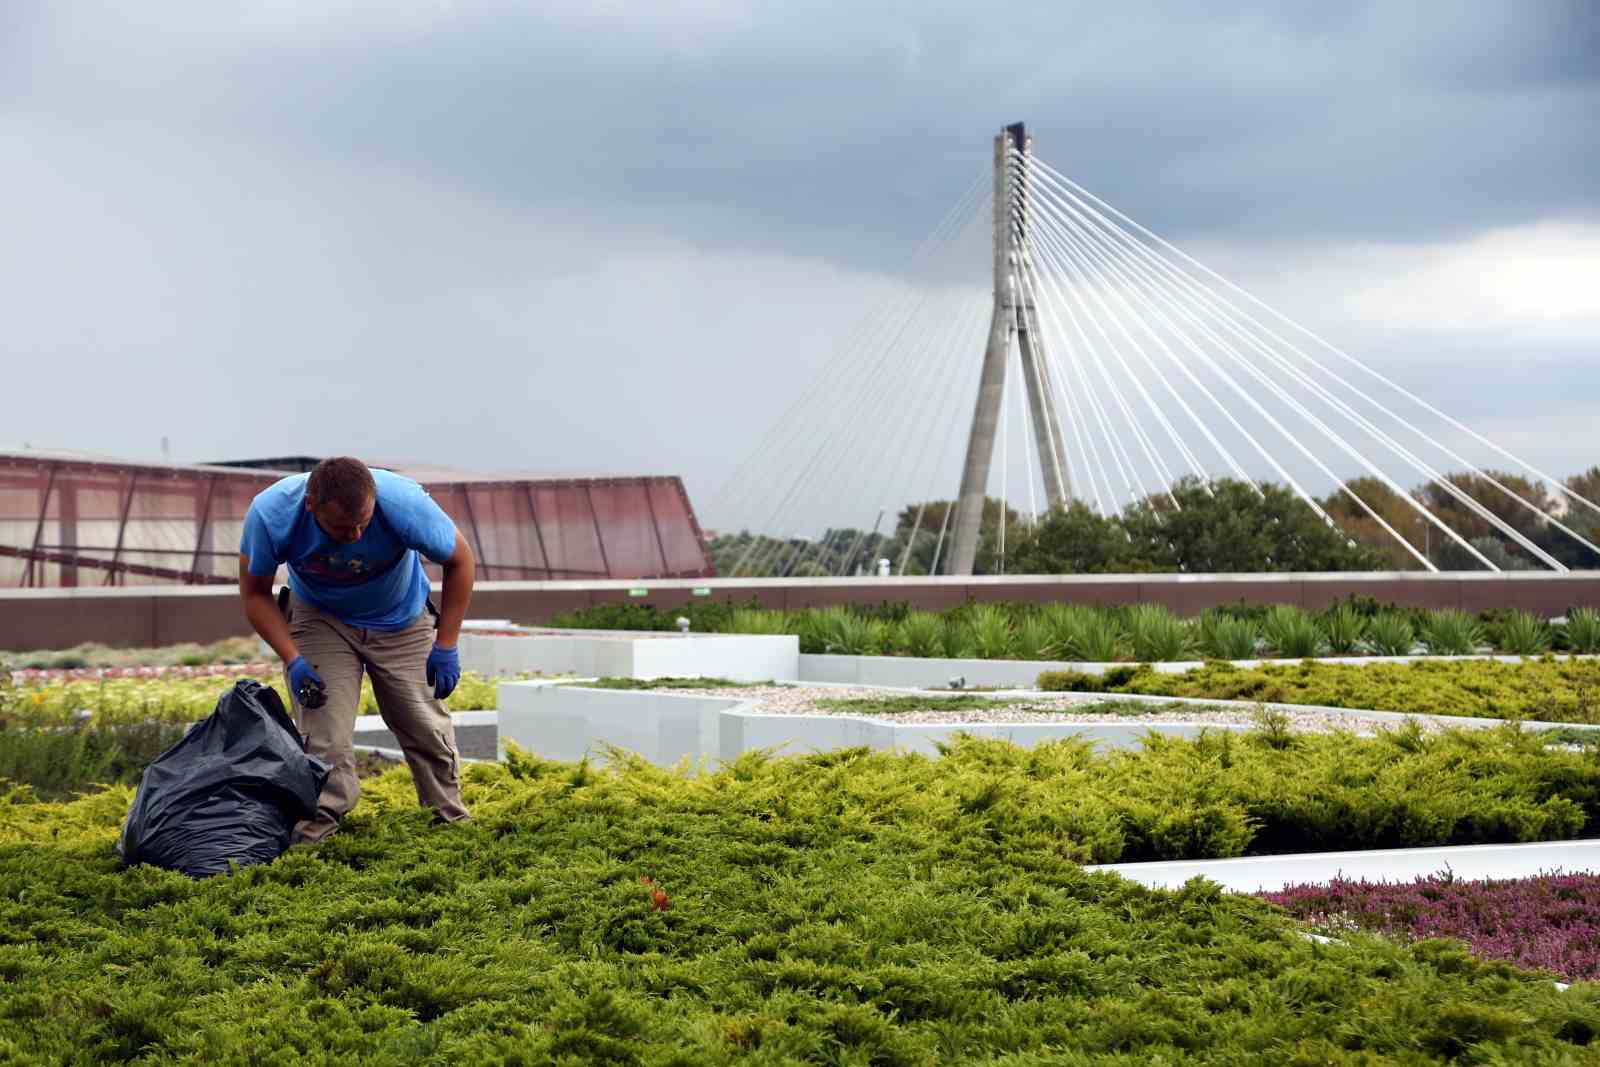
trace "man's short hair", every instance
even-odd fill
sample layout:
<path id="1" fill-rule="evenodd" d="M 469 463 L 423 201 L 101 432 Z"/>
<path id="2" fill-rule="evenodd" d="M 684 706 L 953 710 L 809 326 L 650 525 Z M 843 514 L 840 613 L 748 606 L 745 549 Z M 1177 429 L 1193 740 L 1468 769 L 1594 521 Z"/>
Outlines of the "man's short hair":
<path id="1" fill-rule="evenodd" d="M 369 501 L 376 499 L 377 489 L 375 481 L 368 467 L 358 459 L 346 456 L 325 458 L 311 471 L 305 492 L 319 506 L 333 504 L 353 513 L 361 511 Z"/>

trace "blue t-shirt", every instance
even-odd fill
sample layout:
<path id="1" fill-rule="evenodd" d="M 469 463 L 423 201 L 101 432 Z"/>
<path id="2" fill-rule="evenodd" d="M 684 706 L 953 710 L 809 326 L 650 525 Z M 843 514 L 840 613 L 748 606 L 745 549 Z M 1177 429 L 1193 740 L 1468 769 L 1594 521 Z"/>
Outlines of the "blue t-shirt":
<path id="1" fill-rule="evenodd" d="M 288 564 L 290 587 L 294 594 L 353 627 L 386 630 L 404 629 L 422 612 L 430 587 L 418 553 L 441 565 L 453 554 L 457 537 L 455 524 L 418 483 L 391 472 L 373 469 L 378 494 L 373 518 L 355 544 L 341 544 L 328 537 L 304 505 L 308 473 L 286 477 L 255 495 L 244 521 L 240 552 L 248 558 L 250 575 L 272 577 L 280 564 Z"/>

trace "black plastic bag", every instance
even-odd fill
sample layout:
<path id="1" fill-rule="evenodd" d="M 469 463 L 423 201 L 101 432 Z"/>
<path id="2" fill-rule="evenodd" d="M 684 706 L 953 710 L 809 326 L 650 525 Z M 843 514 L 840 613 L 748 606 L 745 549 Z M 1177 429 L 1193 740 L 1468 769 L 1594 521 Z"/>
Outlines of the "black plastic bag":
<path id="1" fill-rule="evenodd" d="M 199 877 L 228 872 L 231 861 L 241 866 L 270 862 L 287 849 L 292 828 L 299 821 L 313 816 L 330 767 L 304 751 L 303 743 L 278 694 L 263 683 L 243 679 L 221 697 L 214 712 L 146 768 L 116 849 L 125 864 L 147 863 Z"/>

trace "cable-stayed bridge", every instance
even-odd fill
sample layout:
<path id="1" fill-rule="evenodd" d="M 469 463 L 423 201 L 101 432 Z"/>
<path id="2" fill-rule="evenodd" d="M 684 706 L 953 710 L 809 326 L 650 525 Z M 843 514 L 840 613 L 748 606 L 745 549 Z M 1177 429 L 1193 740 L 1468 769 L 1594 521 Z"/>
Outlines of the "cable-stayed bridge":
<path id="1" fill-rule="evenodd" d="M 1076 501 L 1107 517 L 1132 507 L 1170 515 L 1183 509 L 1173 487 L 1188 478 L 1208 492 L 1223 477 L 1261 491 L 1268 480 L 1286 486 L 1329 527 L 1361 525 L 1367 538 L 1386 538 L 1412 567 L 1438 571 L 1432 546 L 1453 547 L 1466 565 L 1497 571 L 1509 557 L 1560 572 L 1568 565 L 1528 534 L 1530 521 L 1571 541 L 1590 565 L 1600 566 L 1596 503 L 1363 361 L 1285 316 L 1036 157 L 1031 136 L 1017 123 L 995 137 L 993 159 L 914 255 L 902 290 L 871 313 L 766 435 L 707 510 L 718 528 L 756 533 L 731 568 L 732 575 L 793 575 L 871 566 L 867 551 L 906 517 L 911 527 L 891 572 L 904 575 L 919 537 L 935 546 L 926 573 L 971 574 L 986 521 L 1004 559 L 1008 507 L 1030 517 Z M 1465 528 L 1469 525 L 1503 543 L 1503 552 Z"/>

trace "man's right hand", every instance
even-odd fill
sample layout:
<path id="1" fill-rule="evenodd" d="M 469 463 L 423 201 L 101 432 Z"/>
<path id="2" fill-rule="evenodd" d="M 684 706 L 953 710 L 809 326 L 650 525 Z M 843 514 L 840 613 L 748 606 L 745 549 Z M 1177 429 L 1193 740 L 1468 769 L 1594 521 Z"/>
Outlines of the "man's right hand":
<path id="1" fill-rule="evenodd" d="M 317 710 L 327 701 L 324 683 L 313 667 L 305 660 L 304 656 L 296 656 L 287 666 L 290 688 L 299 704 L 307 710 Z"/>

